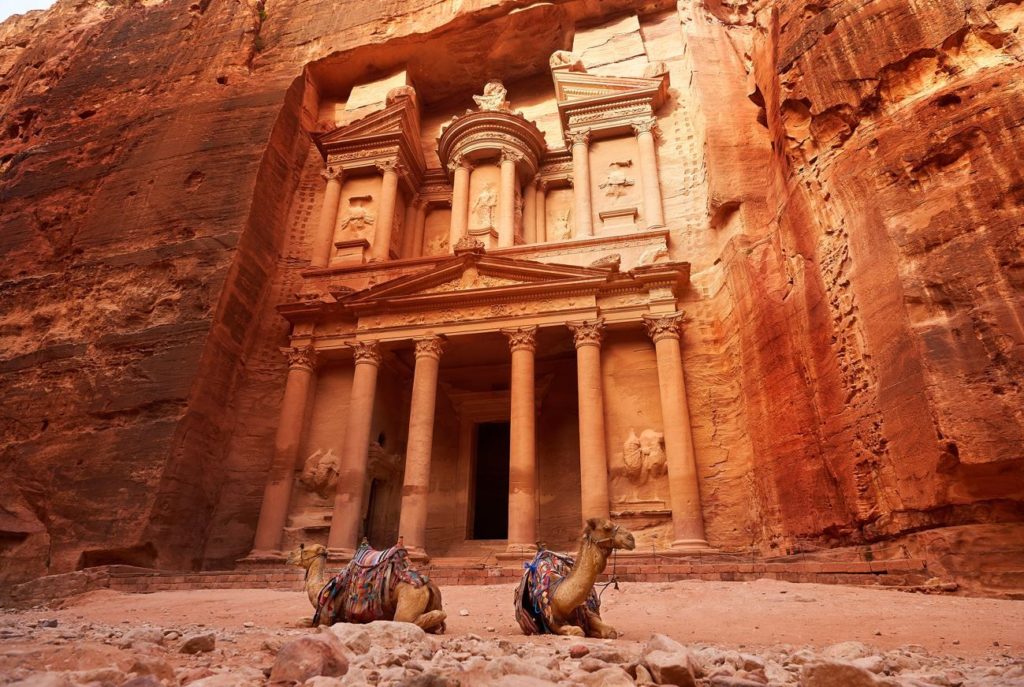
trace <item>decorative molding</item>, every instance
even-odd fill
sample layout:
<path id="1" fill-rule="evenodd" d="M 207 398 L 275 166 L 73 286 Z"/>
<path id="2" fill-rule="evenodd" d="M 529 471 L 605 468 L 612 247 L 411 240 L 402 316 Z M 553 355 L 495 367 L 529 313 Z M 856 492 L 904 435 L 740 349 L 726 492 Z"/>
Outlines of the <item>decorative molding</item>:
<path id="1" fill-rule="evenodd" d="M 605 322 L 603 318 L 590 321 L 581 321 L 567 322 L 566 325 L 572 332 L 574 337 L 575 347 L 578 349 L 583 346 L 595 346 L 600 347 L 602 340 L 605 327 Z"/>
<path id="2" fill-rule="evenodd" d="M 536 350 L 536 335 L 538 328 L 537 326 L 526 326 L 508 329 L 502 329 L 501 333 L 505 335 L 509 340 L 510 350 L 513 352 L 520 350 L 528 350 L 532 352 Z"/>
<path id="3" fill-rule="evenodd" d="M 465 252 L 484 253 L 486 250 L 485 244 L 481 241 L 472 237 L 473 236 L 466 235 L 459 239 L 459 240 L 454 247 L 454 252 L 457 254 Z"/>
<path id="4" fill-rule="evenodd" d="M 287 350 L 285 354 L 287 358 L 289 369 L 303 369 L 311 371 L 315 371 L 317 362 L 317 353 L 313 345 L 311 344 L 301 347 L 293 347 Z"/>
<path id="5" fill-rule="evenodd" d="M 327 166 L 320 173 L 320 175 L 326 182 L 334 179 L 341 179 L 343 174 L 343 169 L 339 166 Z"/>
<path id="6" fill-rule="evenodd" d="M 565 134 L 565 139 L 568 147 L 573 147 L 577 145 L 589 146 L 591 139 L 591 129 L 580 129 L 582 130 L 568 131 Z"/>
<path id="7" fill-rule="evenodd" d="M 363 364 L 371 364 L 375 366 L 379 366 L 381 362 L 382 358 L 379 346 L 377 341 L 355 341 L 348 344 L 353 351 L 354 361 L 356 365 Z"/>
<path id="8" fill-rule="evenodd" d="M 678 340 L 681 338 L 681 331 L 685 316 L 685 313 L 681 311 L 659 315 L 644 314 L 643 318 L 647 333 L 655 343 L 663 339 L 670 338 Z"/>
<path id="9" fill-rule="evenodd" d="M 415 357 L 418 359 L 422 357 L 429 357 L 439 361 L 447 340 L 440 336 L 433 335 L 414 339 L 415 343 Z"/>

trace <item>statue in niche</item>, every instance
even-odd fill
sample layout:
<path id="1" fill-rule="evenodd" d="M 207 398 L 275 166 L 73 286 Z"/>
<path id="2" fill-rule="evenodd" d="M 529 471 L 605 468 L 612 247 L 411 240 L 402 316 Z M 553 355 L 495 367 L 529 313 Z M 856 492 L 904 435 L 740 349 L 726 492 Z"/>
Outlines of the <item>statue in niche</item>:
<path id="1" fill-rule="evenodd" d="M 449 244 L 448 236 L 444 235 L 438 235 L 430 240 L 427 245 L 427 255 L 434 255 L 441 254 L 446 252 Z"/>
<path id="2" fill-rule="evenodd" d="M 322 449 L 318 449 L 306 459 L 299 480 L 308 490 L 317 494 L 322 498 L 327 498 L 335 492 L 339 473 L 339 458 L 329 447 L 326 452 Z"/>
<path id="3" fill-rule="evenodd" d="M 571 221 L 571 208 L 566 208 L 556 213 L 552 232 L 554 240 L 566 240 L 570 238 L 572 230 Z"/>
<path id="4" fill-rule="evenodd" d="M 479 110 L 485 110 L 496 111 L 509 109 L 509 104 L 506 99 L 507 91 L 500 80 L 491 80 L 484 87 L 483 95 L 474 95 L 473 99 Z"/>
<path id="5" fill-rule="evenodd" d="M 632 160 L 627 160 L 623 161 L 614 161 L 608 164 L 608 171 L 605 179 L 598 187 L 604 190 L 607 197 L 614 198 L 619 198 L 625 195 L 627 187 L 635 186 L 635 180 L 626 175 L 625 169 L 632 166 Z"/>
<path id="6" fill-rule="evenodd" d="M 375 223 L 375 216 L 369 212 L 369 205 L 372 200 L 372 196 L 355 196 L 349 198 L 349 207 L 345 217 L 340 223 L 338 228 L 342 231 L 350 231 L 356 234 L 361 234 Z"/>
<path id="7" fill-rule="evenodd" d="M 497 203 L 497 194 L 493 183 L 487 183 L 478 195 L 473 206 L 473 212 L 479 222 L 478 227 L 489 228 L 494 226 L 494 216 Z"/>
<path id="8" fill-rule="evenodd" d="M 663 433 L 648 429 L 643 430 L 638 437 L 632 427 L 624 443 L 622 456 L 625 468 L 624 474 L 631 483 L 637 486 L 641 486 L 647 482 L 649 478 L 656 478 L 667 474 L 667 462 L 663 447 Z"/>

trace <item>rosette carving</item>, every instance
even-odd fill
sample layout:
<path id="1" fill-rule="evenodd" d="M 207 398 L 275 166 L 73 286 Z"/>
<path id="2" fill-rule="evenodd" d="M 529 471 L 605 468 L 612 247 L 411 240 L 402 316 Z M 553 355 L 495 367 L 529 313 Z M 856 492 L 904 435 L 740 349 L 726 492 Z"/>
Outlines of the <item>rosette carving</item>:
<path id="1" fill-rule="evenodd" d="M 535 326 L 522 327 L 500 330 L 508 338 L 511 351 L 524 350 L 534 351 L 536 347 L 536 333 L 538 328 Z"/>
<path id="2" fill-rule="evenodd" d="M 594 346 L 600 346 L 603 338 L 603 334 L 605 327 L 605 322 L 603 318 L 590 321 L 583 321 L 567 322 L 566 325 L 572 331 L 576 348 L 589 345 Z"/>
<path id="3" fill-rule="evenodd" d="M 650 336 L 655 343 L 665 338 L 673 338 L 678 340 L 681 336 L 682 325 L 684 321 L 684 312 L 675 312 L 662 315 L 643 315 L 644 321 L 648 336 Z"/>

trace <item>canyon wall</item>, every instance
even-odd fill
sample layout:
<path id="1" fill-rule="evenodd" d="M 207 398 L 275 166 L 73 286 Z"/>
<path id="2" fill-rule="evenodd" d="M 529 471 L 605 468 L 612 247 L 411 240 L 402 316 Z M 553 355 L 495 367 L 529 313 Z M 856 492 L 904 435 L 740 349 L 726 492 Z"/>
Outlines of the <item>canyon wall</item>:
<path id="1" fill-rule="evenodd" d="M 225 567 L 250 548 L 284 381 L 287 324 L 273 309 L 294 290 L 308 258 L 307 220 L 317 212 L 319 161 L 309 142 L 324 94 L 408 62 L 415 84 L 443 100 L 498 75 L 510 81 L 536 76 L 550 49 L 570 49 L 577 31 L 608 25 L 609 41 L 595 44 L 608 70 L 642 56 L 667 63 L 673 91 L 658 151 L 673 258 L 693 263 L 685 357 L 709 541 L 723 550 L 783 554 L 847 546 L 925 556 L 936 571 L 994 592 L 1024 588 L 1024 212 L 1024 174 L 1018 161 L 1024 117 L 1020 2 L 870 0 L 633 2 L 352 1 L 339 13 L 335 2 L 171 0 L 115 5 L 89 0 L 59 0 L 54 8 L 0 23 L 0 343 L 0 576 L 9 581 L 109 562 L 178 568 Z M 639 28 L 617 35 L 618 17 L 636 14 Z"/>

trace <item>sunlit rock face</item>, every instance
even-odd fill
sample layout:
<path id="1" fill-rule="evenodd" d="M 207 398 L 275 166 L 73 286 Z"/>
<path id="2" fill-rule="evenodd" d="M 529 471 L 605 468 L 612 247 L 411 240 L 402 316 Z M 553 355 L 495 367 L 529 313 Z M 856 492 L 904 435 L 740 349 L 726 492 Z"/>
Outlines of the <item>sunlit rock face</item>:
<path id="1" fill-rule="evenodd" d="M 440 265 L 450 249 L 452 174 L 437 152 L 441 133 L 499 78 L 509 105 L 544 137 L 547 244 L 534 250 L 518 238 L 510 256 L 581 268 L 618 253 L 623 273 L 650 264 L 689 263 L 688 281 L 674 296 L 686 315 L 681 344 L 689 418 L 663 416 L 655 348 L 641 328 L 610 329 L 602 344 L 603 415 L 610 509 L 628 519 L 640 547 L 667 547 L 672 537 L 667 424 L 689 423 L 707 543 L 720 551 L 780 555 L 840 547 L 846 557 L 924 556 L 935 573 L 995 594 L 1024 588 L 1024 397 L 1024 212 L 1020 5 L 1012 2 L 601 2 L 349 2 L 340 14 L 335 2 L 148 2 L 130 7 L 59 0 L 55 8 L 0 23 L 0 343 L 0 574 L 8 581 L 110 563 L 167 568 L 224 568 L 251 552 L 281 419 L 291 325 L 278 307 L 389 282 Z M 411 86 L 425 175 L 401 193 L 388 260 L 307 275 L 324 202 L 324 159 L 311 137 L 351 125 L 388 107 L 390 92 Z M 669 86 L 657 107 L 657 180 L 667 234 L 646 245 L 646 177 L 630 130 L 588 142 L 595 248 L 573 248 L 579 205 L 553 74 L 580 69 L 613 85 L 664 74 Z M 508 343 L 497 334 L 475 346 L 456 342 L 443 354 L 426 535 L 435 555 L 474 555 L 470 453 L 460 449 L 464 394 L 482 365 L 498 387 L 508 368 Z M 576 360 L 572 337 L 565 329 L 539 340 L 537 446 L 538 535 L 554 546 L 569 547 L 579 533 L 581 484 Z M 352 381 L 351 358 L 319 365 L 315 396 L 305 415 L 283 543 L 325 535 L 336 480 L 323 457 L 341 460 Z M 413 356 L 399 347 L 378 386 L 368 473 L 382 485 L 366 525 L 398 530 Z M 501 161 L 475 160 L 467 231 L 483 236 L 500 211 Z M 382 182 L 349 174 L 336 236 L 361 226 L 372 245 Z M 418 247 L 402 233 L 416 221 L 414 198 L 427 199 Z M 570 53 L 579 65 L 550 60 L 557 50 Z M 481 288 L 508 286 L 483 273 Z"/>

